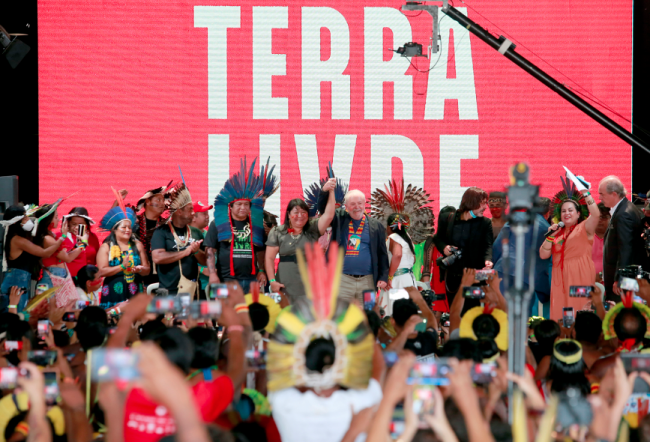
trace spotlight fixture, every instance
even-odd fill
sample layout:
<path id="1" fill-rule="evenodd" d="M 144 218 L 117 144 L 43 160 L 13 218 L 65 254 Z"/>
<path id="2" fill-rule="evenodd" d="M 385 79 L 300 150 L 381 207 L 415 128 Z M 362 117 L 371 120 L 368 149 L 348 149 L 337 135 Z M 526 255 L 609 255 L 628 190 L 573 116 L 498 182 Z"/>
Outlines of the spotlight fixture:
<path id="1" fill-rule="evenodd" d="M 18 34 L 14 34 L 9 34 L 4 27 L 0 26 L 0 44 L 3 49 L 2 54 L 7 60 L 7 61 L 14 70 L 27 54 L 30 50 L 30 47 L 25 43 L 18 39 Z M 19 35 L 23 36 L 27 34 L 20 34 Z"/>

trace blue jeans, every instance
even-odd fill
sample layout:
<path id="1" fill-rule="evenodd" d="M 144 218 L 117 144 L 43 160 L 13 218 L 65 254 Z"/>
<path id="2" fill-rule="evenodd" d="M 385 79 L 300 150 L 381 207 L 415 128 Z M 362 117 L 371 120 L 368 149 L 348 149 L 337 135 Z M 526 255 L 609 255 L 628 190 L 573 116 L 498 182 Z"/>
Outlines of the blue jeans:
<path id="1" fill-rule="evenodd" d="M 43 270 L 41 279 L 38 282 L 38 284 L 44 284 L 48 285 L 48 289 L 54 287 L 51 278 L 47 272 L 49 272 L 55 276 L 62 278 L 66 278 L 67 272 L 65 268 L 53 267 L 48 267 L 44 270 Z"/>
<path id="2" fill-rule="evenodd" d="M 25 293 L 22 295 L 18 305 L 18 310 L 19 312 L 24 310 L 25 306 L 30 298 L 31 280 L 31 273 L 20 269 L 10 268 L 4 274 L 4 278 L 0 290 L 0 313 L 7 311 L 9 303 L 9 294 L 12 286 L 16 286 L 25 289 Z"/>

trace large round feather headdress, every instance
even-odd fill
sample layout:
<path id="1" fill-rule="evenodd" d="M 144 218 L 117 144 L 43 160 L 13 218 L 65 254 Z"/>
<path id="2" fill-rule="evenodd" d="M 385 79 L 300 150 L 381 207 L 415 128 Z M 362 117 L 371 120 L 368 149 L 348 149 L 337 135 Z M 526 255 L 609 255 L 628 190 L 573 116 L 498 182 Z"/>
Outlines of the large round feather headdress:
<path id="1" fill-rule="evenodd" d="M 378 188 L 372 193 L 370 203 L 371 208 L 370 216 L 378 220 L 386 227 L 389 216 L 396 212 L 404 216 L 398 217 L 400 224 L 406 225 L 409 234 L 414 244 L 418 244 L 424 241 L 429 237 L 433 235 L 434 229 L 433 225 L 435 216 L 430 205 L 433 201 L 428 194 L 422 189 L 409 184 L 405 191 L 403 178 L 400 184 L 394 178 L 385 186 L 384 190 Z"/>

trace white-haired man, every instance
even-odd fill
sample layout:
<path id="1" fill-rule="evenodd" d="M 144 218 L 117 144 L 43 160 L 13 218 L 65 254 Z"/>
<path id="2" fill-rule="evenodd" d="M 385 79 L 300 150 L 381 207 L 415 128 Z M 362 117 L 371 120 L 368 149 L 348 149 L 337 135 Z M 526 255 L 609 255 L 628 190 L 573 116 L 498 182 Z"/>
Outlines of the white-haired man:
<path id="1" fill-rule="evenodd" d="M 359 190 L 350 190 L 345 197 L 345 209 L 338 209 L 331 224 L 332 230 L 331 240 L 338 242 L 340 247 L 345 250 L 345 255 L 339 296 L 344 299 L 351 300 L 356 299 L 363 302 L 363 290 L 369 290 L 384 289 L 388 287 L 388 276 L 389 264 L 386 245 L 385 229 L 380 222 L 368 216 L 365 212 L 366 199 L 364 193 Z M 319 209 L 323 214 L 328 198 L 329 192 L 322 191 L 319 197 Z"/>
<path id="2" fill-rule="evenodd" d="M 643 231 L 643 223 L 644 213 L 626 198 L 626 189 L 619 178 L 612 175 L 602 179 L 598 188 L 599 196 L 602 203 L 610 209 L 611 219 L 604 239 L 603 260 L 603 276 L 607 300 L 620 301 L 620 294 L 615 279 L 617 270 L 630 265 L 647 265 L 647 257 L 641 235 Z"/>

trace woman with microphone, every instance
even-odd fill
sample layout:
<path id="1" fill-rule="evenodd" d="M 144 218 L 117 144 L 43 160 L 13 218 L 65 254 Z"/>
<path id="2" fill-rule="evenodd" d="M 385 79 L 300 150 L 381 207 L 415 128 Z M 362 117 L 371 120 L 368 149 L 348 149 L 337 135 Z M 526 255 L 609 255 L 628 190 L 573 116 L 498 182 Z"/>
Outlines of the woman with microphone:
<path id="1" fill-rule="evenodd" d="M 593 286 L 595 282 L 595 270 L 592 258 L 592 249 L 593 239 L 600 215 L 597 205 L 588 190 L 577 178 L 573 180 L 584 190 L 579 191 L 570 179 L 575 177 L 569 171 L 567 180 L 562 179 L 563 190 L 556 194 L 552 200 L 553 208 L 553 223 L 549 229 L 549 234 L 539 250 L 541 259 L 553 258 L 550 299 L 550 307 L 551 319 L 555 320 L 563 318 L 563 307 L 573 307 L 575 312 L 581 309 L 584 304 L 584 299 L 569 296 L 569 286 Z"/>

